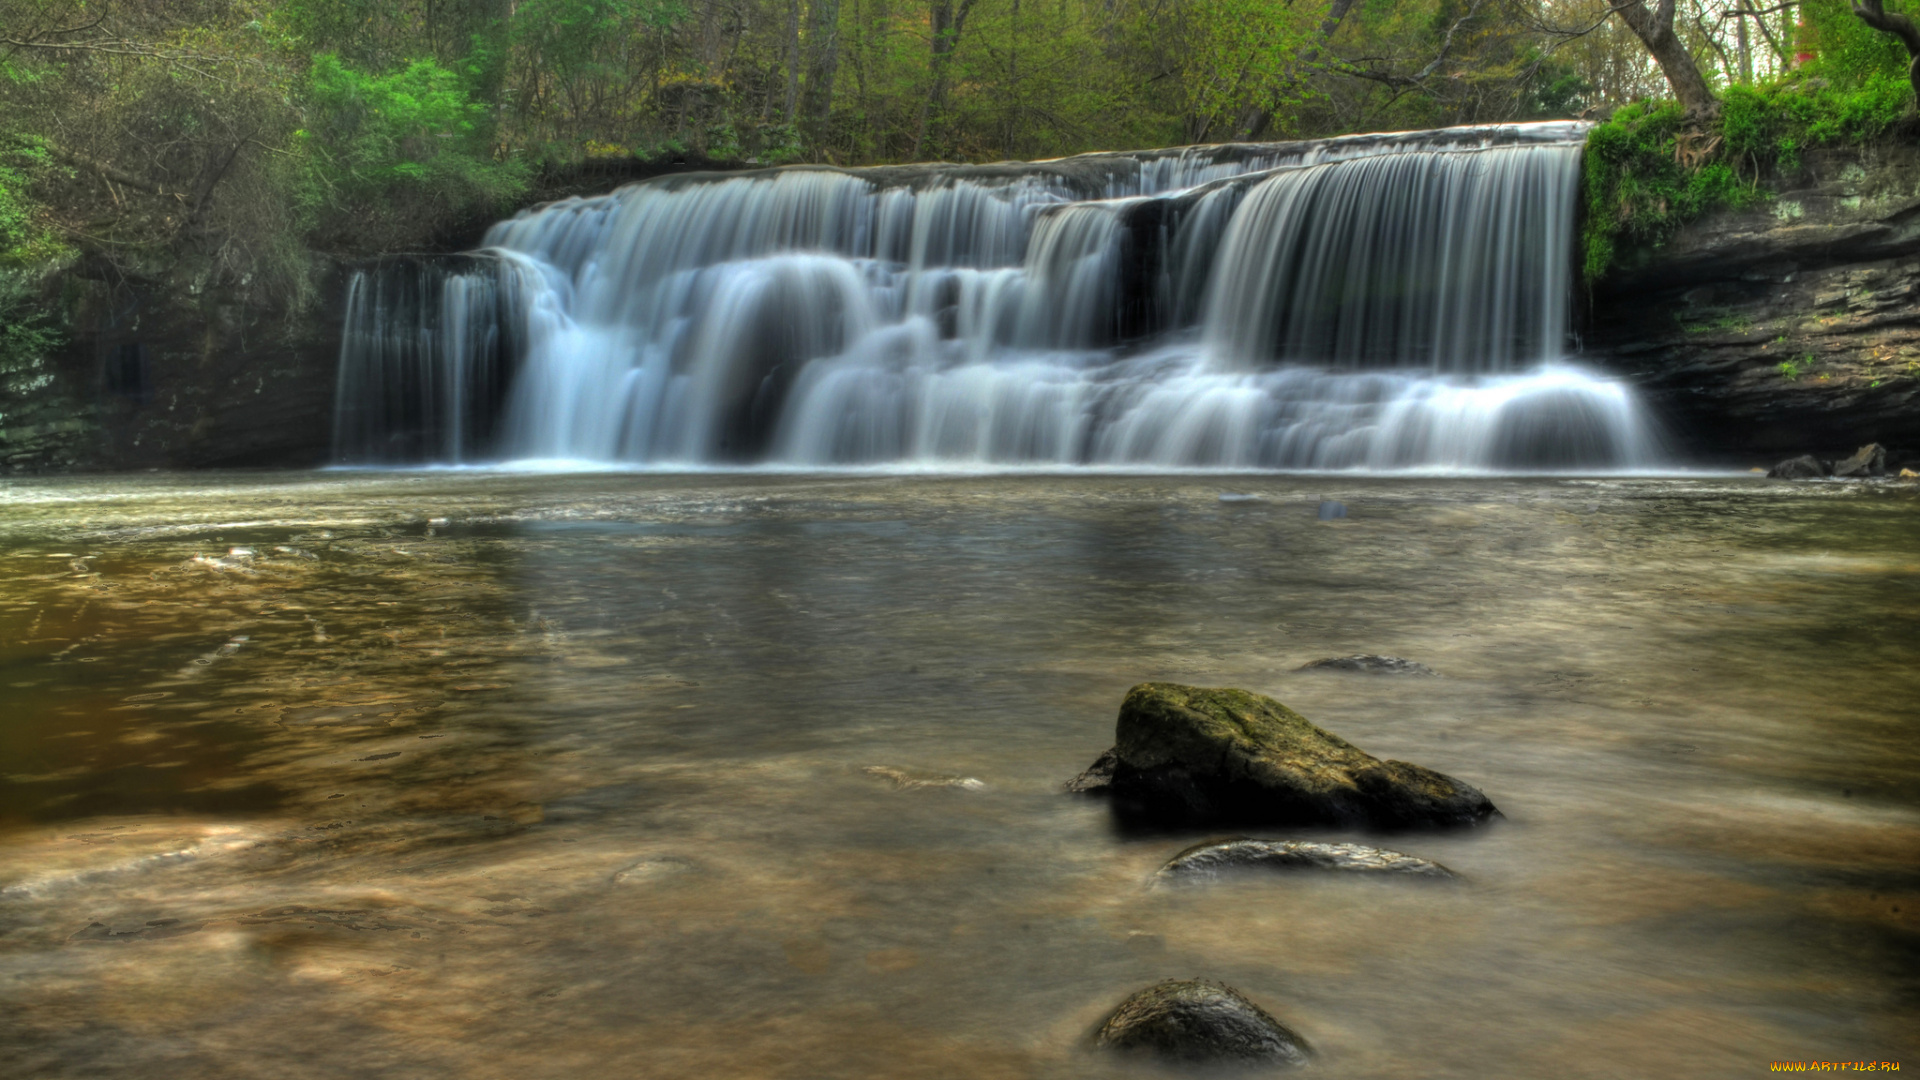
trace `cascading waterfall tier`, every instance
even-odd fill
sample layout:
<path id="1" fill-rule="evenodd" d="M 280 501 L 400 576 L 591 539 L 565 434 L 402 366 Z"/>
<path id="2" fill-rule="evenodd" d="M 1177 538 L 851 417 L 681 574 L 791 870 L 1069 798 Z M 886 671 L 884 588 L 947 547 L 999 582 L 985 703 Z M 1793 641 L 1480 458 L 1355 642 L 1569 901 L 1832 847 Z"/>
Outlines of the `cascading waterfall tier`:
<path id="1" fill-rule="evenodd" d="M 1080 157 L 1026 164 L 835 169 L 808 167 L 664 178 L 534 209 L 492 228 L 484 252 L 440 263 L 389 262 L 354 275 L 341 366 L 336 452 L 343 463 L 557 459 L 672 465 L 1106 465 L 1158 468 L 1593 469 L 1652 465 L 1655 440 L 1625 387 L 1565 366 L 1581 124 L 1533 124 Z"/>

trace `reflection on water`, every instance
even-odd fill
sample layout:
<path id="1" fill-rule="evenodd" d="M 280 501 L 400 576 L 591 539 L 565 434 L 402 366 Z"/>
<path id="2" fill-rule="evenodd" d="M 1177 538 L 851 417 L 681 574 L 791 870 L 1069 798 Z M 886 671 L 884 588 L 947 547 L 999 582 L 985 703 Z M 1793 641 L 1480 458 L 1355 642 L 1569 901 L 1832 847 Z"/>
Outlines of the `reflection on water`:
<path id="1" fill-rule="evenodd" d="M 1751 1075 L 1773 1059 L 1917 1059 L 1911 1016 L 1920 984 L 1920 676 L 1920 500 L 1911 488 L 1709 480 L 1372 480 L 1353 478 L 546 476 L 432 475 L 11 481 L 0 492 L 0 992 L 4 1075 L 932 1077 L 1088 1076 L 1084 1036 L 1120 997 L 1159 978 L 1205 975 L 1233 983 L 1300 1031 L 1323 1053 L 1314 1071 L 1334 1077 Z M 1144 678 L 1268 691 L 1372 752 L 1424 763 L 1482 787 L 1509 818 L 1475 834 L 1398 836 L 1389 845 L 1446 863 L 1468 880 L 1455 890 L 1297 875 L 1172 892 L 1144 888 L 1149 873 L 1196 836 L 1119 837 L 1099 806 L 1057 790 L 1109 743 L 1119 698 Z M 1355 652 L 1394 653 L 1434 667 L 1439 680 L 1295 671 L 1306 660 Z M 1348 519 L 1318 521 L 1322 497 L 1347 503 Z"/>

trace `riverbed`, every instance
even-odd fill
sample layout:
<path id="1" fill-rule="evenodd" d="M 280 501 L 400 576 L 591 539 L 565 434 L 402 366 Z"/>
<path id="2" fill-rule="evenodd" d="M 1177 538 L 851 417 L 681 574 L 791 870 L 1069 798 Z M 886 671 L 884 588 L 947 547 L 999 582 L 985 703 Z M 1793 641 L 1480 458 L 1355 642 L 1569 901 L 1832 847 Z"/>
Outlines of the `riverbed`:
<path id="1" fill-rule="evenodd" d="M 1306 1037 L 1321 1077 L 1750 1076 L 1777 1060 L 1920 1060 L 1920 488 L 1894 483 L 1780 483 L 1745 477 L 1417 478 L 1322 476 L 559 474 L 440 472 L 154 475 L 0 481 L 0 1070 L 6 1076 L 385 1077 L 1072 1077 L 1161 1072 L 1103 1062 L 1088 1034 L 1127 993 L 1163 978 L 1208 976 L 1234 985 Z M 1373 842 L 1446 864 L 1458 885 L 1291 874 L 1174 891 L 1146 887 L 1154 868 L 1206 834 L 1125 835 L 1101 803 L 1060 789 L 1110 744 L 1120 698 L 1147 679 L 1270 693 L 1366 751 L 1436 768 L 1483 789 L 1506 816 L 1481 830 L 1372 837 L 1310 829 L 1259 836 Z M 1431 666 L 1437 678 L 1299 671 L 1310 660 L 1387 653 Z"/>

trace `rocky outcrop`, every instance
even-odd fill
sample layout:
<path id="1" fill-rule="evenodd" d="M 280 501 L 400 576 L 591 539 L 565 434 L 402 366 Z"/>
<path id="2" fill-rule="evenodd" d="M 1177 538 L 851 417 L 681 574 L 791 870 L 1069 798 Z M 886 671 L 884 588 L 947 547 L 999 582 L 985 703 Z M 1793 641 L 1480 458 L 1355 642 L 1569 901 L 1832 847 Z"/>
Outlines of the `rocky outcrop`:
<path id="1" fill-rule="evenodd" d="M 1632 375 L 1668 421 L 1669 430 L 1697 456 L 1749 465 L 1807 452 L 1836 459 L 1864 440 L 1885 443 L 1896 459 L 1920 458 L 1920 146 L 1909 134 L 1868 147 L 1804 151 L 1798 167 L 1763 178 L 1777 195 L 1753 210 L 1713 213 L 1689 225 L 1663 247 L 1624 252 L 1619 266 L 1593 288 L 1584 345 L 1588 358 Z"/>
<path id="2" fill-rule="evenodd" d="M 72 338 L 64 349 L 23 372 L 0 372 L 0 470 L 19 473 L 77 470 L 219 467 L 308 467 L 326 463 L 330 440 L 340 323 L 338 268 L 323 262 L 315 271 L 318 300 L 297 310 L 245 287 L 197 280 L 187 269 L 145 280 L 89 270 L 84 262 L 61 286 L 58 307 Z"/>
<path id="3" fill-rule="evenodd" d="M 1824 478 L 1832 474 L 1830 464 L 1810 455 L 1802 455 L 1780 462 L 1765 474 L 1771 479 L 1787 479 L 1791 480 Z"/>
<path id="4" fill-rule="evenodd" d="M 1841 478 L 1881 477 L 1886 474 L 1886 450 L 1879 443 L 1871 443 L 1858 449 L 1854 454 L 1843 460 L 1832 462 L 1832 475 Z"/>
<path id="5" fill-rule="evenodd" d="M 1348 843 L 1335 844 L 1294 841 L 1285 842 L 1238 838 L 1199 844 L 1182 851 L 1157 871 L 1153 880 L 1155 885 L 1201 883 L 1245 872 L 1308 870 L 1450 879 L 1456 875 L 1439 863 L 1389 850 Z"/>
<path id="6" fill-rule="evenodd" d="M 1317 670 L 1401 675 L 1436 676 L 1436 672 L 1428 666 L 1399 657 L 1371 654 L 1358 654 L 1349 656 L 1316 660 L 1301 666 L 1298 670 L 1304 671 Z"/>
<path id="7" fill-rule="evenodd" d="M 1067 786 L 1071 791 L 1107 793 L 1122 824 L 1138 828 L 1173 828 L 1210 825 L 1319 825 L 1395 829 L 1474 825 L 1498 813 L 1486 796 L 1466 783 L 1411 763 L 1378 759 L 1320 728 L 1272 698 L 1236 689 L 1210 689 L 1167 683 L 1143 683 L 1131 689 L 1120 709 L 1114 748 Z"/>
<path id="8" fill-rule="evenodd" d="M 1109 1017 L 1095 1034 L 1095 1046 L 1103 1050 L 1136 1053 L 1189 1064 L 1294 1066 L 1307 1064 L 1310 1052 L 1305 1040 L 1235 989 L 1210 979 L 1168 980 L 1130 995 Z"/>

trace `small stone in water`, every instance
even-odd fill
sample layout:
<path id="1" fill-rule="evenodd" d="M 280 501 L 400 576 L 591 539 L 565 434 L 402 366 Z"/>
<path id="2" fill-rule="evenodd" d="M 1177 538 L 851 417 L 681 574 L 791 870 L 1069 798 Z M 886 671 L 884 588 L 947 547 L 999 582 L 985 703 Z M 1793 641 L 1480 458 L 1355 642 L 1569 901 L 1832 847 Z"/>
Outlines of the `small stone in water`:
<path id="1" fill-rule="evenodd" d="M 1241 838 L 1200 844 L 1180 852 L 1154 874 L 1153 885 L 1211 882 L 1224 874 L 1257 870 L 1280 871 L 1296 869 L 1426 877 L 1447 879 L 1456 876 L 1442 864 L 1394 851 L 1347 843 L 1331 844 L 1299 841 L 1277 842 Z"/>
<path id="2" fill-rule="evenodd" d="M 1319 505 L 1318 516 L 1320 520 L 1326 520 L 1343 519 L 1347 517 L 1347 508 L 1343 503 L 1332 500 L 1323 500 Z"/>
<path id="3" fill-rule="evenodd" d="M 1298 670 L 1328 670 L 1349 671 L 1384 674 L 1435 676 L 1436 672 L 1425 665 L 1398 657 L 1372 654 L 1358 654 L 1349 656 L 1316 660 L 1301 666 Z"/>
<path id="4" fill-rule="evenodd" d="M 611 878 L 614 883 L 631 884 L 671 877 L 690 872 L 697 868 L 691 860 L 676 856 L 666 856 L 638 861 L 614 873 Z"/>
<path id="5" fill-rule="evenodd" d="M 1262 498 L 1258 494 L 1246 493 L 1223 492 L 1218 497 L 1219 502 L 1235 502 L 1258 501 Z"/>
<path id="6" fill-rule="evenodd" d="M 987 786 L 976 778 L 938 774 L 915 774 L 885 766 L 868 766 L 863 771 L 871 775 L 887 780 L 895 790 L 905 790 L 946 787 L 967 790 L 979 790 Z"/>
<path id="7" fill-rule="evenodd" d="M 1095 1035 L 1096 1048 L 1148 1053 L 1161 1058 L 1193 1063 L 1238 1062 L 1296 1066 L 1308 1062 L 1308 1047 L 1303 1039 L 1234 988 L 1210 979 L 1168 980 L 1133 994 L 1115 1010 Z"/>

